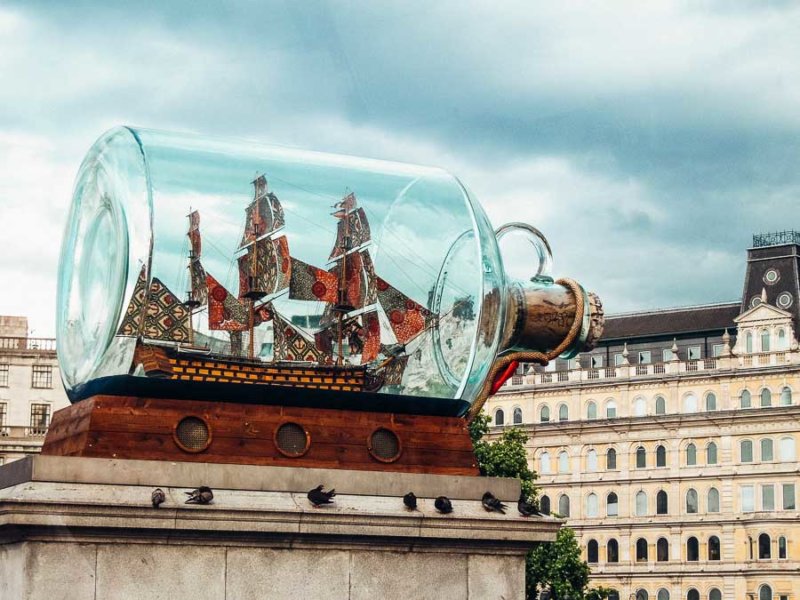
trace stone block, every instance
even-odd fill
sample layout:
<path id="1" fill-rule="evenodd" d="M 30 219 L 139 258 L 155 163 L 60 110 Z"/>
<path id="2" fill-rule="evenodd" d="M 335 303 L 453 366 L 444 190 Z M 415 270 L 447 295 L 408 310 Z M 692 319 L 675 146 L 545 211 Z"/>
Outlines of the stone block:
<path id="1" fill-rule="evenodd" d="M 509 600 L 521 597 L 518 592 L 525 589 L 525 562 L 514 557 L 473 554 L 468 557 L 468 600 Z"/>

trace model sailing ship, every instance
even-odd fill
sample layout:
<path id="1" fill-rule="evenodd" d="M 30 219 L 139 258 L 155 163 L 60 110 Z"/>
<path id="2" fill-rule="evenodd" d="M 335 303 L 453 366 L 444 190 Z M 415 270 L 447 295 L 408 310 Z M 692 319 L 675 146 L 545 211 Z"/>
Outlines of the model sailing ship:
<path id="1" fill-rule="evenodd" d="M 246 208 L 244 231 L 237 252 L 239 290 L 234 296 L 201 263 L 200 213 L 193 211 L 189 216 L 189 290 L 186 302 L 182 302 L 155 276 L 146 295 L 146 274 L 143 267 L 118 335 L 138 337 L 132 370 L 148 377 L 190 381 L 271 385 L 334 390 L 344 392 L 377 391 L 385 386 L 399 385 L 408 359 L 406 345 L 426 331 L 433 321 L 431 312 L 376 275 L 369 249 L 371 238 L 369 222 L 354 193 L 349 193 L 333 207 L 338 231 L 327 269 L 316 267 L 291 256 L 287 236 L 283 234 L 285 215 L 279 198 L 269 190 L 264 174 L 254 180 L 254 199 Z M 307 332 L 279 313 L 273 301 L 287 294 L 289 299 L 325 304 L 319 330 Z M 207 309 L 209 330 L 226 331 L 230 338 L 230 352 L 218 353 L 195 345 L 193 314 Z M 254 355 L 254 329 L 271 320 L 274 339 L 272 361 L 266 362 Z M 381 310 L 397 343 L 386 344 L 381 341 Z M 350 350 L 345 357 L 345 339 Z M 243 347 L 246 333 L 247 352 Z"/>

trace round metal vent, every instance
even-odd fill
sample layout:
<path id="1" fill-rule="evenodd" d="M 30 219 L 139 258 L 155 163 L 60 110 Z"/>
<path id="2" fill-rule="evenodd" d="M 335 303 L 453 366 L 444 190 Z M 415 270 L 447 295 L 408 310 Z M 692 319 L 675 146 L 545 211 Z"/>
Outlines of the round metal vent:
<path id="1" fill-rule="evenodd" d="M 784 309 L 791 307 L 793 303 L 793 297 L 790 293 L 786 292 L 782 292 L 777 298 L 777 302 L 778 306 Z"/>
<path id="2" fill-rule="evenodd" d="M 394 432 L 385 428 L 379 428 L 372 433 L 369 439 L 368 445 L 368 449 L 371 455 L 378 460 L 384 462 L 395 462 L 399 457 L 402 451 L 400 440 Z"/>
<path id="3" fill-rule="evenodd" d="M 772 285 L 776 283 L 780 280 L 780 272 L 776 269 L 773 268 L 766 271 L 763 277 L 763 281 L 768 285 Z"/>
<path id="4" fill-rule="evenodd" d="M 310 439 L 305 429 L 296 423 L 288 422 L 283 424 L 276 430 L 275 437 L 275 443 L 278 450 L 284 455 L 291 458 L 302 456 L 308 450 L 310 443 Z"/>
<path id="5" fill-rule="evenodd" d="M 174 434 L 175 440 L 178 446 L 185 451 L 190 452 L 200 452 L 206 449 L 210 445 L 211 439 L 211 432 L 207 424 L 203 419 L 193 416 L 182 418 L 175 428 Z"/>

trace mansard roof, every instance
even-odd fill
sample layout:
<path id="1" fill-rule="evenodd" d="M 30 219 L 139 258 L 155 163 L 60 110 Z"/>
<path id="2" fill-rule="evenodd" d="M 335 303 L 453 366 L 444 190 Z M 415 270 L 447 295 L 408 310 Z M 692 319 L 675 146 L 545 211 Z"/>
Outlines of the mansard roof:
<path id="1" fill-rule="evenodd" d="M 741 304 L 738 300 L 733 302 L 627 313 L 607 316 L 602 341 L 623 340 L 634 338 L 673 336 L 704 332 L 719 331 L 726 329 L 735 330 L 734 319 L 740 314 Z"/>

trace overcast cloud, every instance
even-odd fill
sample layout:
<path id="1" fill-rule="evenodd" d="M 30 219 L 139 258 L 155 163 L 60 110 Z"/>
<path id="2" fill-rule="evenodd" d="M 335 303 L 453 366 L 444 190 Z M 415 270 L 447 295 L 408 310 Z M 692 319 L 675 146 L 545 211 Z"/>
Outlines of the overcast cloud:
<path id="1" fill-rule="evenodd" d="M 800 226 L 800 4 L 785 2 L 622 2 L 616 3 L 484 2 L 317 2 L 0 2 L 0 277 L 4 283 L 0 314 L 28 314 L 36 335 L 53 335 L 56 264 L 73 177 L 86 150 L 105 129 L 123 124 L 250 138 L 286 145 L 442 166 L 457 174 L 478 196 L 496 227 L 509 220 L 528 221 L 546 232 L 554 249 L 556 274 L 572 276 L 600 294 L 611 312 L 739 299 L 746 251 L 753 233 Z"/>

